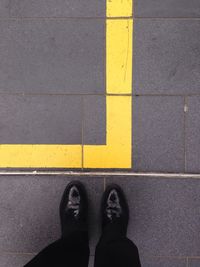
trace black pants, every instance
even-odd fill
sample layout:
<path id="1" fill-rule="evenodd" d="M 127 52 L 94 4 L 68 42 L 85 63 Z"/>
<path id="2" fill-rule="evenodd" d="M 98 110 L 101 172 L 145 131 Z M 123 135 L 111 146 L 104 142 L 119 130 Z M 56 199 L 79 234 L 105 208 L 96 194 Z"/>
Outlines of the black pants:
<path id="1" fill-rule="evenodd" d="M 89 245 L 88 240 L 87 233 L 83 231 L 77 231 L 69 234 L 64 238 L 62 238 L 47 247 L 43 250 L 24 267 L 88 267 L 89 255 Z M 96 248 L 95 256 L 95 260 L 94 267 L 141 267 L 138 250 L 135 244 L 126 237 L 113 229 L 107 229 L 102 235 Z"/>

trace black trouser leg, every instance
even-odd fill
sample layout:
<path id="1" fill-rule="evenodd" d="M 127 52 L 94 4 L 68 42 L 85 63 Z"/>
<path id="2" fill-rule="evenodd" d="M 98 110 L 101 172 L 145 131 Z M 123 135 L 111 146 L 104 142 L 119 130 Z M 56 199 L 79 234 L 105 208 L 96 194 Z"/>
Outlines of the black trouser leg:
<path id="1" fill-rule="evenodd" d="M 98 244 L 96 248 L 95 257 L 95 262 L 94 267 L 141 267 L 138 250 L 135 244 L 125 236 L 119 233 L 114 227 L 110 227 L 110 229 L 108 228 L 102 235 Z"/>
<path id="2" fill-rule="evenodd" d="M 89 255 L 89 244 L 87 234 L 86 232 L 77 231 L 70 234 L 64 238 L 62 238 L 55 242 L 50 245 L 43 250 L 34 258 L 27 264 L 23 267 L 81 267 L 88 267 Z"/>

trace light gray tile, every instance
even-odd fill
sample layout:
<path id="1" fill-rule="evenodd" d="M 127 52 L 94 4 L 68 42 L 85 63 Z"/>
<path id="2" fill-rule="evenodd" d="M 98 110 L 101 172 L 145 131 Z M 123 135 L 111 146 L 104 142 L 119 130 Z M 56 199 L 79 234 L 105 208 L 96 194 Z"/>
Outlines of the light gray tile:
<path id="1" fill-rule="evenodd" d="M 1 253 L 0 251 L 0 266 L 3 267 L 21 267 L 25 265 L 34 255 L 30 254 L 19 254 Z"/>
<path id="2" fill-rule="evenodd" d="M 136 171 L 150 171 L 173 172 L 184 171 L 184 101 L 182 97 L 139 96 L 134 98 L 133 105 L 133 169 Z"/>
<path id="3" fill-rule="evenodd" d="M 200 130 L 200 119 L 199 121 L 200 115 L 200 97 L 194 96 L 195 97 L 191 97 L 187 98 L 188 111 L 186 114 L 186 171 L 189 172 L 198 172 L 199 174 L 200 168 L 200 138 L 199 134 Z"/>
<path id="4" fill-rule="evenodd" d="M 4 95 L 0 95 L 0 143 L 3 144 L 82 144 L 82 101 L 80 96 L 51 96 L 47 95 L 39 96 L 41 95 L 30 96 Z"/>
<path id="5" fill-rule="evenodd" d="M 9 16 L 10 2 L 9 0 L 1 0 L 0 3 L 0 18 L 8 18 Z"/>
<path id="6" fill-rule="evenodd" d="M 104 62 L 104 33 L 105 35 L 104 27 L 105 21 L 101 20 L 82 19 L 74 20 L 67 19 L 63 20 L 49 19 L 36 20 L 18 20 L 0 21 L 0 37 L 1 41 L 0 52 L 0 93 L 4 92 L 9 93 L 41 93 L 74 94 L 105 93 Z"/>
<path id="7" fill-rule="evenodd" d="M 138 17 L 152 17 L 156 18 L 175 17 L 182 17 L 195 18 L 200 17 L 200 4 L 199 0 L 189 0 L 191 1 L 183 0 L 167 0 L 163 1 L 157 0 L 135 0 L 135 16 Z"/>
<path id="8" fill-rule="evenodd" d="M 105 9 L 106 1 L 104 0 L 61 0 L 53 1 L 55 0 L 28 0 L 30 1 L 22 0 L 11 0 L 11 16 L 18 17 L 105 17 L 106 13 Z"/>
<path id="9" fill-rule="evenodd" d="M 160 258 L 156 257 L 152 258 L 148 257 L 145 258 L 141 257 L 141 263 L 142 267 L 187 267 L 187 259 L 179 258 L 166 258 L 164 257 Z"/>
<path id="10" fill-rule="evenodd" d="M 129 203 L 130 211 L 130 221 L 128 231 L 128 236 L 135 242 L 139 249 L 140 254 L 142 258 L 159 256 L 164 257 L 184 257 L 187 255 L 200 255 L 200 235 L 199 231 L 200 213 L 200 181 L 191 179 L 176 179 L 142 178 L 131 177 L 109 178 L 106 179 L 106 184 L 112 183 L 116 183 L 122 186 Z M 149 265 L 153 267 L 157 265 Z M 177 265 L 171 265 L 171 266 L 175 267 Z"/>
<path id="11" fill-rule="evenodd" d="M 106 144 L 106 101 L 105 96 L 85 96 L 84 99 L 84 127 L 83 131 L 84 135 L 83 138 L 83 143 L 86 144 Z"/>
<path id="12" fill-rule="evenodd" d="M 48 177 L 44 176 L 30 177 L 28 176 L 18 177 L 12 176 L 14 177 L 0 177 L 0 212 L 1 216 L 0 227 L 0 251 L 27 252 L 37 253 L 46 246 L 60 237 L 59 205 L 61 197 L 66 186 L 69 181 L 74 180 L 70 177 Z M 89 195 L 90 223 L 90 231 L 91 255 L 94 255 L 94 248 L 99 237 L 100 226 L 99 219 L 99 212 L 100 198 L 103 191 L 103 178 L 90 178 L 84 177 L 80 179 L 77 176 L 75 179 L 81 180 L 86 186 Z"/>
<path id="13" fill-rule="evenodd" d="M 159 20 L 153 19 L 151 20 L 137 20 L 135 23 L 135 30 L 134 69 L 133 77 L 134 79 L 134 89 L 136 94 L 168 94 L 172 95 L 177 94 L 200 94 L 200 66 L 199 62 L 200 52 L 199 44 L 200 40 L 200 21 L 196 20 Z"/>
<path id="14" fill-rule="evenodd" d="M 91 256 L 89 260 L 89 267 L 94 267 L 94 256 Z"/>
<path id="15" fill-rule="evenodd" d="M 200 265 L 200 258 L 195 258 L 197 259 L 193 258 L 195 259 L 189 259 L 188 262 L 188 267 L 199 267 Z"/>

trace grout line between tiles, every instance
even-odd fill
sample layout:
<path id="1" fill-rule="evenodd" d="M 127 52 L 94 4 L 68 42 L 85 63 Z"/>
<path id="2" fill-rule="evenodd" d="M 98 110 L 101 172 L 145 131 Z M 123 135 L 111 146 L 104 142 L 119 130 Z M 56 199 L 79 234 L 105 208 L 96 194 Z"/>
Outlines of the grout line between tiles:
<path id="1" fill-rule="evenodd" d="M 106 188 L 106 177 L 103 178 L 103 182 L 104 192 Z"/>
<path id="2" fill-rule="evenodd" d="M 35 252 L 20 252 L 6 251 L 0 251 L 0 254 L 15 255 L 37 255 L 37 253 Z"/>
<path id="3" fill-rule="evenodd" d="M 48 17 L 50 16 L 37 17 L 33 17 L 29 16 L 25 17 L 19 17 L 12 16 L 8 17 L 0 18 L 0 20 L 4 21 L 21 20 L 122 20 L 126 19 L 143 20 L 200 20 L 200 17 L 149 17 L 131 16 L 115 16 L 111 17 L 101 16 L 75 16 L 54 16 Z"/>
<path id="4" fill-rule="evenodd" d="M 82 125 L 81 136 L 82 142 L 81 149 L 82 147 L 81 151 L 82 155 L 81 153 L 81 159 L 82 171 L 84 167 L 84 121 L 85 115 L 84 111 L 85 109 L 85 105 L 84 100 L 85 100 L 83 96 L 82 97 Z"/>
<path id="5" fill-rule="evenodd" d="M 77 16 L 76 17 L 70 16 L 72 17 L 68 16 L 58 17 L 54 16 L 50 17 L 46 16 L 42 17 L 27 17 L 19 17 L 12 16 L 8 17 L 0 18 L 0 21 L 4 21 L 21 20 L 122 20 L 133 19 L 133 16 L 115 16 L 111 17 L 101 16 L 95 17 Z"/>
<path id="6" fill-rule="evenodd" d="M 189 261 L 187 256 L 186 261 L 186 267 L 189 267 Z"/>
<path id="7" fill-rule="evenodd" d="M 200 17 L 136 17 L 138 16 L 134 17 L 135 20 L 200 20 Z"/>
<path id="8" fill-rule="evenodd" d="M 184 170 L 186 173 L 187 167 L 187 156 L 186 141 L 186 118 L 188 110 L 187 99 L 187 97 L 184 97 Z"/>
<path id="9" fill-rule="evenodd" d="M 48 96 L 73 96 L 78 97 L 83 96 L 121 96 L 134 96 L 131 94 L 123 94 L 117 93 L 119 94 L 102 93 L 96 94 L 98 93 L 85 93 L 87 94 L 81 93 L 50 93 L 1 93 L 0 91 L 0 97 L 1 95 L 5 95 L 12 96 L 10 95 L 17 96 Z"/>
<path id="10" fill-rule="evenodd" d="M 0 97 L 1 95 L 5 95 L 12 96 L 10 95 L 17 96 L 56 96 L 73 96 L 77 97 L 84 96 L 118 96 L 122 97 L 123 96 L 142 97 L 192 97 L 197 96 L 195 97 L 200 97 L 200 94 L 139 94 L 135 93 L 127 94 L 120 94 L 100 93 L 85 93 L 87 94 L 79 93 L 40 93 L 4 93 L 0 92 Z"/>

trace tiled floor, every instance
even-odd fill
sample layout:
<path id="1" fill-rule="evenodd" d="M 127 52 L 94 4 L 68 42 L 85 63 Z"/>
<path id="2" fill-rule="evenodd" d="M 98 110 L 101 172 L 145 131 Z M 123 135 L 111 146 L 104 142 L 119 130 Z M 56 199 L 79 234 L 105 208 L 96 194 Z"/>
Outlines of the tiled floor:
<path id="1" fill-rule="evenodd" d="M 199 193 L 200 189 L 200 181 L 191 178 L 187 179 L 178 179 L 173 178 L 169 179 L 125 177 L 114 178 L 108 177 L 73 177 L 25 176 L 0 177 L 0 212 L 1 216 L 0 231 L 0 258 L 2 267 L 20 267 L 46 245 L 55 240 L 60 236 L 60 229 L 58 211 L 59 202 L 65 186 L 70 181 L 74 179 L 79 179 L 85 184 L 89 194 L 90 204 L 90 215 L 91 256 L 94 256 L 94 249 L 100 234 L 100 230 L 99 211 L 101 196 L 104 190 L 104 186 L 114 182 L 120 185 L 124 190 L 128 200 L 131 213 L 128 231 L 128 237 L 132 239 L 137 245 L 139 249 L 141 258 L 142 266 L 147 267 L 178 267 L 199 266 L 200 262 L 200 236 L 199 232 L 200 218 L 200 197 Z"/>
<path id="2" fill-rule="evenodd" d="M 0 0 L 0 166 L 4 169 L 22 162 L 21 167 L 29 165 L 30 160 L 33 166 L 48 166 L 46 159 L 53 167 L 59 165 L 59 157 L 62 153 L 61 167 L 65 167 L 65 160 L 71 160 L 70 168 L 97 167 L 121 168 L 119 158 L 124 159 L 123 155 L 127 152 L 129 170 L 139 172 L 176 172 L 199 173 L 200 169 L 200 29 L 200 0 L 135 0 L 133 16 L 131 9 L 132 1 L 104 0 L 37 0 L 33 1 L 19 0 Z M 200 267 L 200 237 L 199 233 L 200 219 L 200 181 L 191 178 L 183 179 L 120 177 L 81 177 L 89 192 L 91 207 L 91 266 L 94 259 L 94 249 L 100 233 L 98 214 L 100 199 L 106 183 L 116 182 L 124 188 L 131 208 L 131 219 L 129 229 L 129 237 L 135 241 L 139 248 L 143 267 Z M 65 186 L 72 178 L 67 176 L 2 176 L 0 178 L 0 267 L 20 267 L 46 245 L 59 237 L 60 233 L 58 211 L 60 198 Z M 91 165 L 85 156 L 85 151 L 94 146 L 98 149 L 90 151 Z M 114 139 L 114 148 L 103 149 Z M 58 149 L 51 152 L 51 145 Z M 135 28 L 132 35 L 132 20 Z M 41 149 L 39 153 L 35 153 L 35 149 Z M 14 159 L 9 161 L 9 154 Z M 59 156 L 54 162 L 55 154 Z M 24 151 L 20 155 L 20 147 Z"/>

